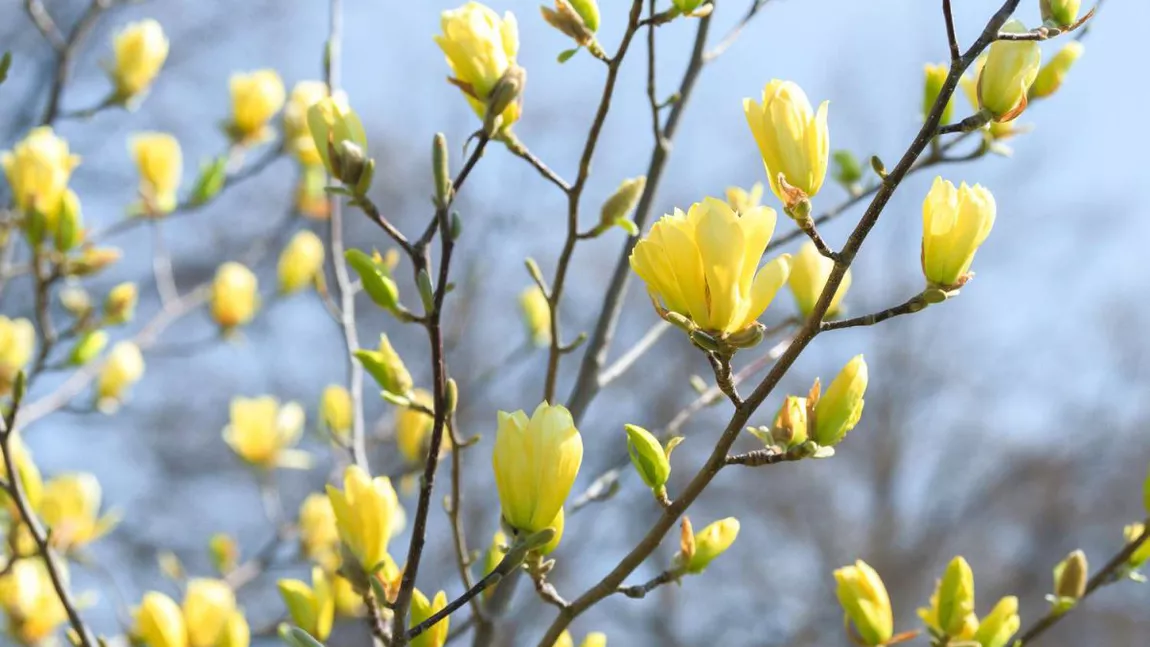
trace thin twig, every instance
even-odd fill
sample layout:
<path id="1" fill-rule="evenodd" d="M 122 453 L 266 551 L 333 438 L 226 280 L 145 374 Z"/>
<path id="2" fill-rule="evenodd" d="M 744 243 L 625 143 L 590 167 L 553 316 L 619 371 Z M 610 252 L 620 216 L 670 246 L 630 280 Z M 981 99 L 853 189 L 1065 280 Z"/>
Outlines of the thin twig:
<path id="1" fill-rule="evenodd" d="M 746 27 L 766 4 L 770 0 L 752 0 L 751 5 L 747 12 L 740 20 L 717 45 L 705 54 L 704 58 L 705 62 L 710 62 L 724 53 L 740 36 Z"/>
<path id="2" fill-rule="evenodd" d="M 1078 600 L 1074 608 L 1077 608 L 1080 603 L 1097 590 L 1106 585 L 1118 581 L 1120 572 L 1126 567 L 1132 555 L 1146 543 L 1150 540 L 1150 517 L 1144 521 L 1142 534 L 1128 543 L 1100 570 L 1089 579 L 1082 595 Z M 1057 612 L 1053 610 L 1044 616 L 1031 627 L 1021 633 L 1013 644 L 1019 646 L 1028 645 L 1053 626 L 1066 615 L 1068 611 Z"/>
<path id="3" fill-rule="evenodd" d="M 406 632 L 406 638 L 409 640 L 418 636 L 470 601 L 487 589 L 496 584 L 504 577 L 506 571 L 496 568 L 468 589 L 458 598 L 448 603 L 444 608 L 430 616 L 419 624 L 412 627 Z"/>
<path id="4" fill-rule="evenodd" d="M 640 340 L 613 363 L 602 371 L 599 376 L 599 388 L 602 389 L 621 376 L 643 356 L 668 330 L 672 329 L 672 325 L 664 320 L 660 320 L 649 329 Z"/>
<path id="5" fill-rule="evenodd" d="M 823 332 L 854 327 L 875 325 L 891 318 L 920 311 L 929 305 L 921 293 L 901 304 L 873 313 L 852 318 L 822 322 L 819 330 Z"/>
<path id="6" fill-rule="evenodd" d="M 64 37 L 55 22 L 47 11 L 42 0 L 24 0 L 25 10 L 34 25 L 53 49 L 61 53 L 67 45 Z"/>
<path id="7" fill-rule="evenodd" d="M 615 592 L 633 599 L 641 599 L 658 587 L 664 584 L 676 581 L 680 574 L 672 570 L 667 570 L 643 584 L 626 587 L 619 587 Z"/>
<path id="8" fill-rule="evenodd" d="M 88 7 L 78 20 L 61 46 L 55 46 L 58 54 L 52 85 L 49 90 L 48 101 L 40 121 L 41 125 L 51 125 L 59 115 L 62 96 L 70 77 L 72 64 L 76 54 L 83 42 L 94 27 L 101 14 L 114 4 L 114 0 L 92 0 Z"/>
<path id="9" fill-rule="evenodd" d="M 942 10 L 946 26 L 947 37 L 949 48 L 951 62 L 958 60 L 961 55 L 960 48 L 957 39 L 951 4 L 951 0 L 942 0 Z"/>
<path id="10" fill-rule="evenodd" d="M 174 279 L 171 258 L 165 246 L 162 229 L 156 221 L 150 221 L 153 241 L 153 273 L 161 303 L 164 307 L 178 297 L 178 289 Z"/>

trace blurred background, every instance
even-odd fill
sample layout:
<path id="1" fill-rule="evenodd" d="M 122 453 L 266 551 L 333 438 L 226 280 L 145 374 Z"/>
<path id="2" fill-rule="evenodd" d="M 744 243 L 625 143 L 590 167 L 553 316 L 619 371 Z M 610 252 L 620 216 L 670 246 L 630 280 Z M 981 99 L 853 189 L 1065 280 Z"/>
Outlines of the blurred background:
<path id="1" fill-rule="evenodd" d="M 861 557 L 877 568 L 891 592 L 899 629 L 911 629 L 946 561 L 962 553 L 975 569 L 980 615 L 1005 593 L 1019 595 L 1024 626 L 1045 612 L 1053 564 L 1078 547 L 1098 566 L 1121 547 L 1122 526 L 1141 516 L 1139 489 L 1150 456 L 1147 276 L 1141 262 L 1150 213 L 1138 193 L 1146 178 L 1146 88 L 1130 78 L 1135 44 L 1150 21 L 1150 4 L 1110 0 L 1085 39 L 1086 51 L 1055 98 L 1034 104 L 1019 120 L 1035 129 L 1009 142 L 1015 154 L 938 168 L 944 178 L 987 185 L 997 198 L 999 220 L 975 262 L 977 277 L 956 300 L 879 326 L 826 334 L 811 346 L 753 421 L 768 425 L 784 392 L 804 392 L 815 375 L 827 380 L 855 353 L 866 353 L 871 377 L 866 414 L 832 460 L 725 471 L 690 510 L 696 526 L 733 514 L 743 522 L 739 540 L 703 575 L 661 588 L 643 601 L 612 597 L 575 621 L 574 635 L 604 630 L 613 645 L 699 645 L 721 636 L 724 646 L 847 645 L 830 571 Z M 173 591 L 156 566 L 157 552 L 171 549 L 193 574 L 210 574 L 206 542 L 216 532 L 231 533 L 250 556 L 272 538 L 255 478 L 220 438 L 231 397 L 270 394 L 305 404 L 313 431 L 320 391 L 345 375 L 343 340 L 315 294 L 275 298 L 274 253 L 258 266 L 265 307 L 237 340 L 221 340 L 202 309 L 165 330 L 129 403 L 114 417 L 91 412 L 90 396 L 24 430 L 37 463 L 46 474 L 83 470 L 99 476 L 107 506 L 123 510 L 123 523 L 89 552 L 105 569 L 75 568 L 76 590 L 101 592 L 85 615 L 101 633 L 117 632 L 117 614 L 151 588 Z M 726 53 L 705 67 L 685 114 L 656 203 L 656 214 L 766 179 L 740 105 L 773 77 L 798 81 L 814 102 L 829 98 L 832 147 L 895 163 L 920 127 L 922 64 L 944 61 L 948 51 L 937 1 L 771 0 Z M 229 114 L 227 79 L 232 72 L 273 67 L 291 84 L 320 77 L 328 4 L 319 0 L 247 0 L 240 2 L 147 2 L 108 10 L 82 48 L 63 101 L 65 110 L 87 108 L 104 97 L 111 34 L 127 21 L 155 16 L 172 40 L 170 58 L 150 95 L 136 112 L 108 111 L 57 128 L 84 160 L 72 178 L 90 228 L 118 221 L 135 198 L 136 176 L 125 142 L 133 131 L 163 130 L 181 139 L 189 184 L 198 163 L 227 149 L 217 124 Z M 517 295 L 530 284 L 522 259 L 532 255 L 551 277 L 564 233 L 565 199 L 523 162 L 493 144 L 457 203 L 465 221 L 448 318 L 451 372 L 463 386 L 461 427 L 484 441 L 466 452 L 465 520 L 471 545 L 485 548 L 499 521 L 489 464 L 496 410 L 533 409 L 541 396 L 546 352 L 532 351 L 518 314 Z M 428 143 L 436 131 L 446 132 L 455 157 L 478 122 L 454 88 L 433 37 L 450 2 L 346 1 L 343 83 L 365 123 L 378 166 L 372 198 L 403 231 L 417 231 L 432 215 Z M 500 0 L 490 6 L 520 18 L 520 62 L 529 72 L 519 138 L 561 175 L 572 178 L 602 85 L 604 66 L 583 53 L 561 66 L 555 58 L 570 42 L 542 22 L 536 1 Z M 292 229 L 327 225 L 292 216 L 293 162 L 284 157 L 200 211 L 165 221 L 162 232 L 182 291 L 209 280 L 218 264 L 263 243 L 275 252 Z M 637 367 L 600 394 L 581 427 L 587 452 L 575 491 L 582 492 L 624 452 L 624 421 L 659 430 L 696 398 L 689 376 L 710 374 L 703 356 L 675 332 L 665 335 Z M 628 468 L 615 497 L 569 517 L 552 581 L 569 600 L 600 579 L 645 532 L 660 511 Z M 859 256 L 846 306 L 858 315 L 899 303 L 919 291 L 920 204 L 935 173 L 926 171 L 903 183 Z M 625 63 L 582 207 L 588 224 L 621 179 L 645 173 L 652 143 L 646 95 L 645 33 Z M 43 107 L 54 63 L 51 50 L 14 0 L 0 4 L 0 42 L 15 55 L 11 78 L 0 90 L 0 150 L 21 139 Z M 1042 639 L 1042 645 L 1143 645 L 1150 634 L 1148 589 L 1125 583 L 1103 591 Z M 616 230 L 578 247 L 561 318 L 569 335 L 591 330 L 624 235 Z M 132 334 L 158 311 L 149 231 L 138 227 L 110 241 L 125 251 L 124 261 L 86 284 L 95 295 L 126 279 L 145 285 Z M 399 324 L 360 299 L 360 341 L 368 346 L 385 330 L 422 386 L 430 382 L 423 329 Z M 305 573 L 287 545 L 268 572 L 239 592 L 254 631 L 274 626 L 282 611 L 274 579 Z M 724 404 L 702 411 L 681 429 L 688 439 L 675 453 L 672 496 L 701 464 L 730 413 Z M 435 504 L 419 588 L 460 593 L 445 514 Z M 658 29 L 657 80 L 661 97 L 678 87 L 697 23 L 685 18 Z M 314 470 L 275 475 L 289 513 L 339 469 L 325 440 L 313 432 L 302 443 L 319 459 Z M 523 585 L 511 603 L 502 645 L 533 645 L 554 612 Z M 395 475 L 407 470 L 389 439 L 393 411 L 369 389 L 366 401 L 375 471 Z M 641 288 L 632 285 L 611 357 L 622 354 L 658 320 Z M 999 2 L 971 0 L 955 6 L 960 42 L 971 43 Z M 601 43 L 614 52 L 629 2 L 602 0 Z M 387 247 L 385 235 L 351 210 L 346 240 L 357 248 Z M 746 11 L 751 0 L 721 0 L 716 8 L 710 43 L 718 42 Z M 6 316 L 30 316 L 28 281 L 15 281 L 0 304 Z M 637 584 L 663 570 L 678 545 L 673 536 L 632 579 Z M 50 0 L 45 4 L 61 25 L 70 25 L 88 5 L 83 0 Z M 839 246 L 862 211 L 857 206 L 821 232 Z M 830 182 L 814 202 L 819 213 L 849 197 Z M 795 314 L 788 295 L 781 295 L 764 320 L 775 323 Z M 361 622 L 338 630 L 332 644 L 363 644 Z M 569 393 L 579 354 L 566 358 L 558 392 Z M 1025 0 L 1017 15 L 1030 25 L 1038 23 L 1038 2 Z M 60 384 L 54 376 L 39 383 L 33 401 Z M 398 560 L 407 544 L 406 533 L 392 543 Z M 970 109 L 960 96 L 956 118 Z M 1062 44 L 1044 43 L 1047 58 Z M 736 448 L 756 447 L 749 434 Z"/>

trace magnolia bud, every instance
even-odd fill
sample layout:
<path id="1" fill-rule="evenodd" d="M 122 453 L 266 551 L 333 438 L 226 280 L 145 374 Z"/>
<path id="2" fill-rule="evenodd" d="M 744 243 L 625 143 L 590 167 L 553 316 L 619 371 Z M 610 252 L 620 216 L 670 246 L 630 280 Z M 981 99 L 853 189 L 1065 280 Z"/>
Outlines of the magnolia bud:
<path id="1" fill-rule="evenodd" d="M 1084 45 L 1078 41 L 1070 41 L 1041 68 L 1030 90 L 1030 99 L 1038 99 L 1045 98 L 1053 94 L 1060 88 L 1067 73 L 1084 51 Z"/>
<path id="2" fill-rule="evenodd" d="M 942 64 L 927 64 L 924 69 L 925 77 L 922 112 L 924 120 L 930 114 L 935 104 L 949 73 L 949 66 Z M 939 123 L 949 124 L 953 115 L 954 99 L 953 94 L 945 106 Z"/>
<path id="3" fill-rule="evenodd" d="M 237 567 L 239 556 L 239 547 L 235 539 L 226 533 L 216 533 L 208 540 L 209 555 L 215 569 L 221 574 L 227 574 Z"/>
<path id="4" fill-rule="evenodd" d="M 1088 563 L 1084 551 L 1076 550 L 1069 554 L 1066 558 L 1055 567 L 1054 578 L 1055 582 L 1054 595 L 1063 598 L 1068 598 L 1075 600 L 1082 598 L 1085 593 L 1088 575 Z"/>
<path id="5" fill-rule="evenodd" d="M 489 134 L 494 134 L 495 120 L 514 102 L 520 101 L 522 92 L 526 82 L 526 70 L 516 64 L 511 64 L 493 88 L 487 100 L 486 115 L 484 130 Z"/>
<path id="6" fill-rule="evenodd" d="M 398 289 L 394 281 L 390 276 L 390 272 L 383 263 L 377 261 L 371 256 L 358 249 L 350 249 L 345 252 L 345 258 L 350 266 L 358 275 L 365 291 L 377 306 L 393 312 L 398 308 Z"/>
<path id="7" fill-rule="evenodd" d="M 1006 647 L 1010 640 L 1019 629 L 1021 622 L 1017 612 L 1018 608 L 1018 599 L 1013 596 L 1008 596 L 1001 599 L 990 612 L 981 621 L 979 627 L 974 636 L 974 640 L 983 647 Z"/>
<path id="8" fill-rule="evenodd" d="M 54 233 L 55 245 L 58 251 L 67 252 L 80 243 L 83 237 L 81 206 L 77 196 L 72 190 L 66 190 L 61 201 L 56 221 L 56 229 Z"/>
<path id="9" fill-rule="evenodd" d="M 620 223 L 624 221 L 630 223 L 629 217 L 639 200 L 645 188 L 646 176 L 639 176 L 634 178 L 624 180 L 610 197 L 602 204 L 599 227 L 604 230 L 614 225 L 625 226 Z M 633 222 L 630 227 L 634 227 Z"/>
<path id="10" fill-rule="evenodd" d="M 116 325 L 129 322 L 133 317 L 138 298 L 138 292 L 136 284 L 131 282 L 124 282 L 113 287 L 106 296 L 103 307 L 105 321 L 110 324 Z"/>
<path id="11" fill-rule="evenodd" d="M 734 542 L 738 534 L 740 527 L 738 520 L 732 516 L 722 520 L 714 522 L 698 533 L 694 534 L 694 554 L 680 566 L 688 573 L 696 574 L 704 571 L 710 562 L 727 550 Z"/>
<path id="12" fill-rule="evenodd" d="M 864 403 L 863 397 L 868 383 L 868 375 L 867 366 L 861 354 L 849 361 L 818 400 L 815 409 L 814 441 L 823 446 L 832 446 L 838 444 L 857 424 L 862 414 Z"/>
<path id="13" fill-rule="evenodd" d="M 967 561 L 962 556 L 957 556 L 948 565 L 938 588 L 938 626 L 946 635 L 956 636 L 960 635 L 968 617 L 975 610 L 975 594 L 973 573 Z"/>
<path id="14" fill-rule="evenodd" d="M 808 423 L 807 398 L 795 396 L 787 396 L 776 417 L 770 433 L 771 440 L 785 448 L 796 446 L 806 442 L 808 438 Z"/>
<path id="15" fill-rule="evenodd" d="M 386 334 L 381 334 L 379 348 L 375 351 L 362 349 L 355 352 L 355 356 L 367 371 L 384 391 L 398 395 L 405 395 L 412 391 L 413 387 L 412 378 L 402 360 L 392 346 Z"/>
<path id="16" fill-rule="evenodd" d="M 545 6 L 540 7 L 543 18 L 549 24 L 572 39 L 581 46 L 589 45 L 594 38 L 593 30 L 586 25 L 583 18 L 567 0 L 555 0 L 555 9 L 553 10 Z"/>
<path id="17" fill-rule="evenodd" d="M 627 436 L 628 451 L 631 461 L 644 483 L 654 491 L 658 492 L 663 489 L 669 477 L 671 468 L 666 454 L 662 446 L 652 434 L 643 428 L 636 425 L 626 424 L 625 429 Z"/>
<path id="18" fill-rule="evenodd" d="M 72 349 L 69 356 L 69 362 L 74 365 L 81 366 L 88 363 L 97 357 L 107 344 L 108 340 L 108 336 L 106 332 L 102 330 L 96 330 L 85 333 L 77 342 Z"/>
<path id="19" fill-rule="evenodd" d="M 436 194 L 436 205 L 442 208 L 448 204 L 452 189 L 452 182 L 449 167 L 449 156 L 446 139 L 444 133 L 436 133 L 433 139 L 433 172 Z"/>
<path id="20" fill-rule="evenodd" d="M 1052 24 L 1060 28 L 1065 28 L 1071 26 L 1077 21 L 1081 3 L 1081 0 L 1040 0 L 1040 10 L 1042 19 L 1046 23 Z"/>

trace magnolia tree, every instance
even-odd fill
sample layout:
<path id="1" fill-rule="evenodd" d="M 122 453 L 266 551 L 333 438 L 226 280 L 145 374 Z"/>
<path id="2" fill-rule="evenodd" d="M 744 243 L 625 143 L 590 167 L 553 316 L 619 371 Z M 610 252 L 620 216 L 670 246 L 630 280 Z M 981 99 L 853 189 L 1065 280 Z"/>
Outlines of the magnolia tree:
<path id="1" fill-rule="evenodd" d="M 327 639 L 336 623 L 365 623 L 380 644 L 439 647 L 461 636 L 480 646 L 494 644 L 516 587 L 531 587 L 555 612 L 534 645 L 574 645 L 569 627 L 592 606 L 620 604 L 671 583 L 689 586 L 738 539 L 740 521 L 691 504 L 727 468 L 829 458 L 862 417 L 870 369 L 858 354 L 824 385 L 817 378 L 806 393 L 784 394 L 777 387 L 800 354 L 822 334 L 915 313 L 956 298 L 971 278 L 977 249 L 992 231 L 997 209 L 991 189 L 938 176 L 922 200 L 922 291 L 885 310 L 844 319 L 851 264 L 904 177 L 1006 150 L 1019 114 L 1055 94 L 1078 56 L 1094 10 L 1082 13 L 1078 0 L 1044 0 L 1022 14 L 1041 14 L 1033 29 L 1014 16 L 1020 1 L 1007 0 L 969 43 L 959 42 L 949 0 L 940 2 L 939 35 L 950 60 L 925 67 L 921 128 L 892 167 L 872 156 L 868 170 L 846 151 L 831 152 L 828 102 L 815 106 L 791 80 L 766 80 L 761 96 L 743 100 L 748 129 L 762 156 L 766 183 L 688 204 L 647 224 L 671 144 L 704 63 L 722 54 L 767 2 L 752 1 L 726 39 L 708 39 L 715 3 L 693 0 L 617 3 L 602 13 L 594 0 L 558 0 L 527 21 L 534 28 L 555 28 L 573 41 L 558 62 L 583 53 L 602 62 L 603 90 L 571 178 L 554 171 L 516 136 L 516 123 L 531 119 L 516 18 L 473 1 L 443 13 L 436 41 L 445 56 L 448 79 L 476 114 L 475 130 L 464 143 L 433 135 L 428 175 L 434 186 L 433 206 L 423 228 L 403 232 L 370 198 L 376 164 L 354 101 L 339 88 L 341 7 L 332 0 L 323 79 L 299 83 L 288 93 L 273 69 L 232 75 L 227 154 L 205 163 L 192 186 L 182 186 L 181 144 L 168 133 L 139 133 L 128 142 L 139 173 L 139 197 L 124 220 L 88 229 L 69 177 L 82 161 L 52 128 L 59 121 L 137 105 L 161 72 L 170 47 L 160 24 L 151 20 L 121 26 L 113 41 L 106 99 L 87 110 L 65 113 L 62 100 L 80 43 L 117 0 L 98 0 L 67 30 L 39 0 L 26 0 L 27 17 L 57 53 L 56 72 L 41 119 L 0 157 L 7 183 L 0 229 L 4 241 L 0 283 L 28 282 L 35 300 L 29 316 L 0 317 L 0 371 L 5 549 L 0 598 L 11 639 L 29 646 L 66 638 L 85 647 L 114 640 L 152 647 L 246 647 L 254 635 L 235 592 L 266 567 L 266 554 L 241 561 L 235 540 L 218 534 L 209 545 L 217 573 L 186 578 L 170 559 L 161 563 L 182 589 L 178 599 L 154 590 L 133 601 L 123 636 L 98 636 L 88 627 L 83 600 L 70 586 L 69 570 L 89 545 L 116 528 L 116 516 L 101 513 L 100 485 L 89 473 L 43 477 L 20 436 L 47 416 L 83 401 L 113 415 L 145 371 L 145 354 L 173 321 L 203 307 L 226 339 L 233 338 L 261 311 L 255 266 L 267 252 L 278 252 L 278 294 L 314 293 L 342 330 L 348 364 L 346 380 L 315 394 L 341 479 L 306 498 L 276 541 L 297 543 L 311 578 L 278 580 L 285 620 L 271 629 L 293 647 L 314 647 Z M 532 285 L 520 298 L 523 318 L 547 362 L 541 393 L 520 393 L 522 409 L 496 414 L 485 434 L 467 435 L 457 422 L 461 391 L 445 358 L 445 326 L 450 323 L 456 244 L 472 227 L 454 204 L 476 165 L 492 155 L 514 155 L 537 172 L 567 201 L 566 233 L 551 276 L 527 258 Z M 1104 565 L 1092 569 L 1081 550 L 1057 564 L 1046 615 L 1021 619 L 1015 596 L 976 609 L 972 568 L 961 555 L 949 562 L 914 626 L 898 626 L 881 575 L 861 559 L 832 573 L 850 641 L 874 647 L 904 642 L 987 647 L 1030 644 L 1100 587 L 1140 576 L 1137 569 L 1150 557 L 1150 530 L 1134 522 Z M 93 296 L 84 283 L 118 261 L 121 251 L 104 242 L 116 233 L 200 208 L 285 154 L 297 162 L 295 234 L 286 245 L 222 263 L 211 281 L 187 291 L 176 289 L 169 264 L 155 267 L 162 308 L 152 321 L 134 322 L 138 287 L 128 282 Z M 568 513 L 616 487 L 612 474 L 587 479 L 584 494 L 574 495 L 586 442 L 624 447 L 658 517 L 626 554 L 599 556 L 617 562 L 587 591 L 561 591 L 550 579 Z M 675 330 L 680 342 L 706 359 L 714 373 L 693 406 L 655 433 L 630 420 L 617 420 L 617 433 L 584 439 L 578 428 L 595 396 L 640 361 L 661 334 Z M 646 176 L 624 179 L 602 206 L 582 199 L 623 64 L 639 40 L 649 46 L 647 93 L 655 142 Z M 265 396 L 233 399 L 222 441 L 264 479 L 279 468 L 308 468 L 317 457 L 295 447 L 305 425 L 302 406 Z M 559 314 L 578 244 L 608 234 L 625 237 L 590 334 L 566 335 Z M 372 474 L 363 405 L 378 392 L 396 411 L 394 447 L 417 474 L 415 504 L 405 509 L 389 477 Z M 491 453 L 488 481 L 498 493 L 500 530 L 489 544 L 469 545 L 462 525 L 462 453 Z M 700 467 L 671 488 L 672 454 L 692 415 L 705 405 L 726 403 L 729 419 Z M 667 99 L 656 91 L 654 47 L 663 24 L 691 22 L 697 33 L 681 83 Z M 631 278 L 645 287 L 659 322 L 614 364 L 605 361 Z M 427 521 L 444 500 L 459 582 L 434 592 L 419 578 L 430 538 Z M 398 347 L 357 326 L 357 308 L 375 309 L 426 334 L 429 347 Z M 845 244 L 837 249 L 820 236 L 819 225 L 866 204 Z M 635 581 L 634 573 L 676 534 L 679 549 L 652 580 Z M 790 291 L 800 313 L 768 328 L 760 321 L 781 291 Z M 347 218 L 366 218 L 379 228 L 372 240 L 344 240 Z M 850 196 L 843 205 L 818 204 L 829 174 Z M 570 394 L 557 391 L 563 362 L 579 367 Z M 595 34 L 608 21 L 623 25 L 619 42 L 602 43 Z M 428 363 L 431 383 L 417 389 L 407 365 Z M 731 453 L 745 431 L 761 441 L 761 449 Z M 400 293 L 399 272 L 411 272 L 414 289 Z M 49 372 L 64 375 L 51 390 L 39 385 Z M 582 645 L 605 645 L 607 636 L 589 632 Z M 317 220 L 329 223 L 325 238 L 312 231 Z M 1043 65 L 1043 40 L 1056 49 Z M 409 531 L 406 546 L 391 540 Z"/>

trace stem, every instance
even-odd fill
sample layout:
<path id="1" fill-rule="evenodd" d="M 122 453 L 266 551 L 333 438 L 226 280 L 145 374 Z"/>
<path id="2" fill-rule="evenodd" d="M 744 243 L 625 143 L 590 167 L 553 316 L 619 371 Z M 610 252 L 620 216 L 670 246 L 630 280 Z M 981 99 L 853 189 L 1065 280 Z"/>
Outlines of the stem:
<path id="1" fill-rule="evenodd" d="M 503 578 L 504 574 L 498 567 L 483 578 L 458 598 L 447 604 L 444 608 L 432 615 L 422 622 L 408 630 L 406 636 L 409 640 L 421 634 L 479 595 L 488 588 L 496 584 Z"/>
<path id="2" fill-rule="evenodd" d="M 957 60 L 961 57 L 960 48 L 957 39 L 951 4 L 951 0 L 942 0 L 942 9 L 946 26 L 948 45 L 949 46 L 950 58 L 952 62 Z"/>
<path id="3" fill-rule="evenodd" d="M 853 318 L 834 321 L 825 321 L 821 324 L 820 331 L 822 332 L 860 326 L 871 326 L 897 316 L 918 312 L 927 307 L 928 303 L 920 293 L 903 303 L 893 307 L 877 312 Z"/>
<path id="4" fill-rule="evenodd" d="M 78 49 L 91 31 L 102 13 L 113 5 L 113 0 L 92 0 L 67 37 L 62 44 L 57 44 L 52 37 L 48 39 L 57 50 L 58 54 L 52 84 L 49 90 L 48 101 L 40 121 L 41 125 L 51 125 L 60 114 L 60 105 L 64 89 L 70 78 L 72 64 Z M 47 14 L 39 0 L 31 0 L 25 4 L 38 28 L 43 29 L 41 20 L 37 20 L 32 8 L 38 5 L 45 18 Z M 51 24 L 51 18 L 47 17 L 48 23 Z"/>

